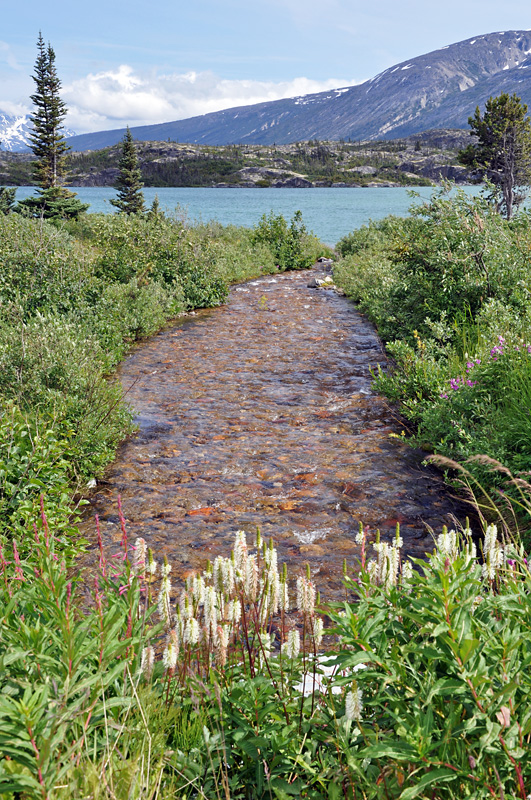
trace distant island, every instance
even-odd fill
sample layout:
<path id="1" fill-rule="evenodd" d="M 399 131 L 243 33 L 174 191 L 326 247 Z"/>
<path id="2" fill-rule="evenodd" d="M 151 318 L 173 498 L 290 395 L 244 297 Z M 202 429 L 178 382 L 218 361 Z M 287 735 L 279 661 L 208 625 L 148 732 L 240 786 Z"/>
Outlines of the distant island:
<path id="1" fill-rule="evenodd" d="M 201 145 L 172 142 L 135 142 L 144 185 L 150 187 L 225 187 L 244 188 L 383 187 L 432 185 L 446 179 L 461 183 L 470 183 L 473 177 L 457 161 L 457 152 L 470 143 L 470 131 L 441 129 L 423 132 L 399 139 L 380 141 L 311 141 L 276 145 Z M 121 145 L 114 145 L 100 150 L 69 153 L 68 158 L 68 184 L 74 186 L 113 186 L 116 182 Z M 33 154 L 2 152 L 0 156 L 0 183 L 6 185 L 33 185 Z"/>

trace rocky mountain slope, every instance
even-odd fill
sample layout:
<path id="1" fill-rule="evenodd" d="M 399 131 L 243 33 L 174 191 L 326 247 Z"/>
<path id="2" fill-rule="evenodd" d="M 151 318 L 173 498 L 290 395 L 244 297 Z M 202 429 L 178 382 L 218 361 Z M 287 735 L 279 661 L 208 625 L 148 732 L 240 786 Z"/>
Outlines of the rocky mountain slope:
<path id="1" fill-rule="evenodd" d="M 0 151 L 15 152 L 28 152 L 30 145 L 30 141 L 29 136 L 32 130 L 32 125 L 28 116 L 13 116 L 0 112 Z M 75 135 L 75 132 L 65 127 L 64 132 L 65 137 L 71 137 Z"/>
<path id="2" fill-rule="evenodd" d="M 132 128 L 135 139 L 143 141 L 173 141 L 217 145 L 235 143 L 276 144 L 311 140 L 348 140 L 397 138 L 441 127 L 466 128 L 468 116 L 491 95 L 514 91 L 531 106 L 531 31 L 522 30 L 487 34 L 456 43 L 391 67 L 365 83 L 321 93 L 226 110 L 175 122 Z M 123 137 L 124 129 L 75 136 L 69 142 L 74 150 L 98 149 L 112 145 Z"/>
<path id="3" fill-rule="evenodd" d="M 145 186 L 269 187 L 304 188 L 330 186 L 338 187 L 424 185 L 447 178 L 460 182 L 468 181 L 470 177 L 464 168 L 457 165 L 457 152 L 471 141 L 468 132 L 440 130 L 419 134 L 399 140 L 355 142 L 319 141 L 280 145 L 245 145 L 213 146 L 159 142 L 137 142 L 137 152 Z M 68 155 L 69 183 L 74 186 L 113 186 L 117 178 L 121 144 L 100 150 Z M 32 182 L 31 157 L 20 153 L 0 153 L 0 184 L 27 184 Z"/>

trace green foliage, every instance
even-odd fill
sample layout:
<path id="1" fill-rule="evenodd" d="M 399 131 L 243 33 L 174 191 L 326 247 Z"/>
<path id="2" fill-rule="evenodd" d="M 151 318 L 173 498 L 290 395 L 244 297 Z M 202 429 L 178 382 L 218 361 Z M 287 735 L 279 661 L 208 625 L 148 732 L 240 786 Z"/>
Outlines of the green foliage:
<path id="1" fill-rule="evenodd" d="M 9 214 L 13 210 L 16 192 L 16 187 L 0 187 L 0 214 Z"/>
<path id="2" fill-rule="evenodd" d="M 506 544 L 507 562 L 493 566 L 501 551 L 494 528 L 488 529 L 484 543 L 485 567 L 479 563 L 468 531 L 460 545 L 454 532 L 444 532 L 438 538 L 436 550 L 426 561 L 414 560 L 414 570 L 402 570 L 401 580 L 375 580 L 370 564 L 349 587 L 359 594 L 356 605 L 345 604 L 342 614 L 334 615 L 343 648 L 337 662 L 348 671 L 363 663 L 364 668 L 355 674 L 363 696 L 363 716 L 351 729 L 348 742 L 353 777 L 363 797 L 436 797 L 441 800 L 466 797 L 489 798 L 503 791 L 506 797 L 524 797 L 531 783 L 531 763 L 526 756 L 531 725 L 528 670 L 531 658 L 531 629 L 529 624 L 531 575 L 520 551 Z"/>
<path id="3" fill-rule="evenodd" d="M 122 153 L 118 163 L 119 173 L 115 187 L 118 191 L 117 198 L 110 201 L 118 210 L 128 215 L 144 212 L 144 198 L 142 190 L 143 185 L 134 142 L 129 126 L 127 127 L 122 144 Z"/>
<path id="4" fill-rule="evenodd" d="M 365 227 L 344 238 L 338 247 L 344 256 L 335 269 L 335 279 L 374 321 L 394 361 L 394 369 L 377 371 L 376 386 L 392 400 L 400 402 L 402 412 L 415 428 L 414 442 L 453 459 L 462 460 L 481 452 L 505 463 L 512 470 L 529 470 L 531 461 L 527 422 L 530 381 L 527 347 L 531 342 L 529 255 L 531 232 L 529 214 L 521 213 L 509 222 L 501 218 L 484 198 L 468 198 L 459 193 L 452 199 L 441 193 L 413 211 L 408 220 L 391 219 Z M 489 484 L 498 481 L 475 464 L 470 468 Z"/>
<path id="5" fill-rule="evenodd" d="M 111 570 L 126 584 L 121 591 L 119 581 L 108 577 L 106 564 L 95 581 L 91 605 L 81 611 L 77 596 L 80 580 L 70 576 L 63 560 L 57 556 L 57 540 L 50 533 L 47 517 L 43 514 L 32 538 L 31 556 L 21 559 L 14 543 L 11 555 L 0 548 L 0 625 L 2 632 L 0 647 L 0 797 L 6 797 L 21 792 L 25 798 L 56 798 L 56 790 L 75 770 L 84 752 L 90 752 L 93 759 L 107 754 L 119 735 L 121 721 L 125 722 L 135 694 L 135 675 L 142 646 L 152 633 L 146 627 L 149 616 L 142 604 L 138 584 L 128 568 Z"/>
<path id="6" fill-rule="evenodd" d="M 289 224 L 282 215 L 276 215 L 272 210 L 269 215 L 264 214 L 253 230 L 252 243 L 265 243 L 272 249 L 277 264 L 280 270 L 302 269 L 307 268 L 314 263 L 312 252 L 308 253 L 305 246 L 308 238 L 308 234 L 303 222 L 301 211 L 296 211 Z"/>
<path id="7" fill-rule="evenodd" d="M 38 196 L 31 196 L 19 202 L 14 210 L 23 215 L 39 219 L 58 220 L 77 219 L 79 215 L 88 210 L 90 204 L 82 203 L 74 193 L 62 187 L 52 187 L 40 190 Z"/>
<path id="8" fill-rule="evenodd" d="M 499 97 L 491 97 L 487 100 L 483 116 L 478 106 L 473 117 L 468 119 L 472 134 L 478 141 L 459 153 L 461 163 L 486 175 L 492 185 L 491 197 L 496 200 L 497 209 L 511 219 L 514 210 L 525 198 L 526 193 L 525 188 L 531 184 L 531 123 L 527 115 L 527 107 L 515 93 L 511 96 L 503 92 Z"/>
<path id="9" fill-rule="evenodd" d="M 531 785 L 531 763 L 526 759 L 531 722 L 528 698 L 531 690 L 531 574 L 521 548 L 499 540 L 495 526 L 486 528 L 480 558 L 468 527 L 461 536 L 444 528 L 427 560 L 402 561 L 399 530 L 393 542 L 374 541 L 375 558 L 370 559 L 368 529 L 360 530 L 361 562 L 355 579 L 346 576 L 346 587 L 357 599 L 326 611 L 334 626 L 326 658 L 316 656 L 315 639 L 322 613 L 306 601 L 297 600 L 305 647 L 299 656 L 286 647 L 286 616 L 275 617 L 275 627 L 264 634 L 273 593 L 276 555 L 269 545 L 262 549 L 258 592 L 244 579 L 247 550 L 239 533 L 232 563 L 232 590 L 227 581 L 226 566 L 211 565 L 202 578 L 189 579 L 180 608 L 188 608 L 186 616 L 155 624 L 152 599 L 160 584 L 158 609 L 163 618 L 164 577 L 158 585 L 146 567 L 145 543 L 137 539 L 131 566 L 126 530 L 111 567 L 102 550 L 90 604 L 82 600 L 80 579 L 72 578 L 57 553 L 57 542 L 43 513 L 33 535 L 31 553 L 21 558 L 17 548 L 0 550 L 0 798 L 18 792 L 25 798 L 92 797 L 101 800 L 227 797 L 236 800 L 302 797 L 314 800 L 396 800 L 416 797 L 443 800 L 465 797 L 487 800 L 503 790 L 504 797 L 525 798 Z M 219 632 L 210 631 L 204 609 L 214 596 L 205 591 L 205 582 L 226 599 L 223 607 L 216 602 Z M 242 621 L 229 637 L 232 598 L 241 598 Z M 156 659 L 153 647 L 165 627 L 168 632 L 162 660 Z M 189 633 L 193 617 L 205 628 L 199 640 Z M 282 640 L 281 650 L 271 650 L 272 629 Z"/>

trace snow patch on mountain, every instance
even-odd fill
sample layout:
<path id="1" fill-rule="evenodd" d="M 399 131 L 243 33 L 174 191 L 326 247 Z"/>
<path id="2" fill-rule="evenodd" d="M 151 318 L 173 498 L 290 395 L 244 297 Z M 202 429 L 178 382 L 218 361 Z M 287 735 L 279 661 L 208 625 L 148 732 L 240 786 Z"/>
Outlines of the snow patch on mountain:
<path id="1" fill-rule="evenodd" d="M 29 116 L 13 116 L 0 111 L 0 150 L 15 152 L 24 152 L 30 149 L 30 140 L 29 136 L 33 129 Z M 64 128 L 62 132 L 65 137 L 76 135 L 74 131 Z"/>

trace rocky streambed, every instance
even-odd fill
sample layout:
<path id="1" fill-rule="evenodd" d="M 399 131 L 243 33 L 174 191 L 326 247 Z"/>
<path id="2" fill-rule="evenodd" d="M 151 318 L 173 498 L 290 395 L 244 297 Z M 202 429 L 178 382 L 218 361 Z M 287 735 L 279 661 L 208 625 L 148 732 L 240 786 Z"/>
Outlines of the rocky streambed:
<path id="1" fill-rule="evenodd" d="M 294 572 L 308 564 L 324 598 L 331 600 L 342 597 L 341 568 L 344 557 L 353 565 L 360 551 L 354 540 L 360 522 L 391 537 L 399 521 L 407 552 L 420 557 L 433 546 L 427 525 L 437 530 L 454 515 L 463 516 L 434 471 L 421 465 L 423 455 L 390 435 L 401 431 L 399 423 L 382 398 L 372 392 L 370 368 L 386 360 L 375 331 L 349 301 L 330 290 L 308 288 L 315 271 L 270 275 L 232 289 L 227 305 L 200 313 L 142 343 L 123 363 L 118 375 L 134 408 L 139 431 L 121 446 L 117 458 L 93 496 L 83 531 L 95 549 L 94 513 L 99 514 L 105 547 L 114 553 L 122 540 L 116 500 L 121 495 L 130 540 L 142 535 L 159 558 L 166 553 L 177 578 L 204 567 L 207 560 L 230 552 L 236 530 L 244 529 L 253 539 L 258 526 L 265 537 L 273 537 L 281 558 Z"/>

